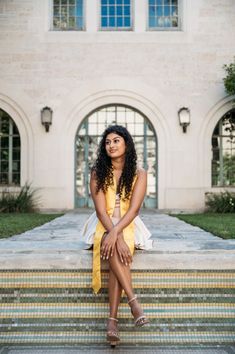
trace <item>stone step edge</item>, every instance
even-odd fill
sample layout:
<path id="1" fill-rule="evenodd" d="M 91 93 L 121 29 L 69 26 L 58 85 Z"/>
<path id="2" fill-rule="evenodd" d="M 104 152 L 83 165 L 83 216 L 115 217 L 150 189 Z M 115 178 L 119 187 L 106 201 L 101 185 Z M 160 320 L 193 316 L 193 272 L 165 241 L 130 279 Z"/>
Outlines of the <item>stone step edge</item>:
<path id="1" fill-rule="evenodd" d="M 192 254 L 179 253 L 175 254 L 143 254 L 145 255 L 137 254 L 134 256 L 131 268 L 142 270 L 146 269 L 151 270 L 159 270 L 166 269 L 170 270 L 179 269 L 190 269 L 221 270 L 219 269 L 235 270 L 235 252 L 229 252 L 225 253 L 210 253 L 200 254 L 196 253 Z M 77 269 L 92 269 L 92 255 L 88 255 L 83 253 L 79 254 L 70 254 L 62 252 L 51 255 L 46 254 L 22 253 L 21 255 L 15 254 L 0 256 L 0 270 L 9 269 Z M 108 263 L 103 261 L 102 262 L 102 269 L 108 269 Z"/>

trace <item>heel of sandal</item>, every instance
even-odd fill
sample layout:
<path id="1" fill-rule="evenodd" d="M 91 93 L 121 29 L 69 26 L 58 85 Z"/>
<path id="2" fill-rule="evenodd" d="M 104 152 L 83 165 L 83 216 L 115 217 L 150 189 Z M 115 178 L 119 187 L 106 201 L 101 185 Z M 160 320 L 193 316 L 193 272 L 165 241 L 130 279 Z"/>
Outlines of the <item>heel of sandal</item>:
<path id="1" fill-rule="evenodd" d="M 131 308 L 131 312 L 134 318 L 134 323 L 136 327 L 141 327 L 149 323 L 149 320 L 148 319 L 144 314 L 136 318 L 133 313 L 132 308 Z M 136 300 L 138 303 L 138 299 L 137 296 L 134 296 L 133 298 L 128 301 L 128 303 L 130 306 L 131 307 L 131 303 Z"/>
<path id="2" fill-rule="evenodd" d="M 112 330 L 108 330 L 107 333 L 107 337 L 106 335 L 107 342 L 112 346 L 110 347 L 115 347 L 118 343 L 119 345 L 120 339 L 118 331 Z M 117 322 L 118 322 L 118 320 L 114 318 L 111 317 L 107 320 L 111 320 Z"/>

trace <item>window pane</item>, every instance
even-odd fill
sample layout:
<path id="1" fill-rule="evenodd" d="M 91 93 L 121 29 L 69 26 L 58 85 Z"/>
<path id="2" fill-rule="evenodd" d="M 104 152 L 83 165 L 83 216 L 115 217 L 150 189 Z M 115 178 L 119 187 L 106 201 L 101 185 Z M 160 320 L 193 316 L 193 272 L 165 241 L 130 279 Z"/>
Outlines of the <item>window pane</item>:
<path id="1" fill-rule="evenodd" d="M 179 22 L 178 19 L 178 1 L 176 0 L 173 1 L 169 0 L 149 0 L 148 4 L 149 4 L 148 12 L 149 20 L 149 27 L 152 28 L 156 27 L 165 28 L 174 28 L 178 27 Z"/>
<path id="2" fill-rule="evenodd" d="M 126 27 L 130 27 L 130 18 L 129 17 L 125 17 L 124 20 L 124 26 Z"/>
<path id="3" fill-rule="evenodd" d="M 70 17 L 69 20 L 69 26 L 70 28 L 74 28 L 75 26 L 75 17 Z"/>
<path id="4" fill-rule="evenodd" d="M 123 15 L 123 7 L 121 6 L 117 6 L 117 14 L 118 16 Z"/>
<path id="5" fill-rule="evenodd" d="M 107 16 L 108 14 L 107 6 L 102 6 L 101 11 L 102 16 Z"/>
<path id="6" fill-rule="evenodd" d="M 121 17 L 117 17 L 117 25 L 118 27 L 122 27 L 123 25 L 123 18 Z"/>
<path id="7" fill-rule="evenodd" d="M 54 16 L 59 16 L 60 14 L 60 7 L 58 6 L 54 6 Z"/>
<path id="8" fill-rule="evenodd" d="M 9 120 L 6 118 L 2 118 L 1 121 L 1 132 L 2 136 L 4 134 L 9 134 Z"/>
<path id="9" fill-rule="evenodd" d="M 108 25 L 107 17 L 102 17 L 102 22 L 101 23 L 102 27 L 107 27 Z"/>
<path id="10" fill-rule="evenodd" d="M 54 2 L 53 24 L 53 28 L 59 30 L 57 29 L 64 30 L 79 30 L 83 29 L 83 0 L 58 0 Z"/>
<path id="11" fill-rule="evenodd" d="M 131 19 L 130 18 L 131 14 L 130 1 L 124 0 L 102 0 L 101 3 L 101 26 L 108 28 L 106 27 L 125 29 L 125 27 L 130 27 L 131 23 Z M 107 19 L 103 18 L 107 17 Z"/>
<path id="12" fill-rule="evenodd" d="M 130 6 L 124 6 L 124 15 L 130 15 Z"/>
<path id="13" fill-rule="evenodd" d="M 150 17 L 149 20 L 149 27 L 156 27 L 156 18 L 154 17 Z"/>
<path id="14" fill-rule="evenodd" d="M 69 9 L 69 16 L 75 16 L 75 6 L 70 6 Z"/>
<path id="15" fill-rule="evenodd" d="M 114 16 L 115 14 L 115 7 L 114 6 L 110 6 L 109 9 L 109 16 Z"/>
<path id="16" fill-rule="evenodd" d="M 115 17 L 109 17 L 109 26 L 111 27 L 115 27 Z"/>

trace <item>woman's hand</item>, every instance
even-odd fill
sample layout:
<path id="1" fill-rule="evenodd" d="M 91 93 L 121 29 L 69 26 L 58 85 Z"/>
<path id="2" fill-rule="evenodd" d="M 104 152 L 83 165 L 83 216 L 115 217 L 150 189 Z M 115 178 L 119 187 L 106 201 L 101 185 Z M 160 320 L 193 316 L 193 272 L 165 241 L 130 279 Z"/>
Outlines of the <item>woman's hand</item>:
<path id="1" fill-rule="evenodd" d="M 107 233 L 102 243 L 101 248 L 101 257 L 103 260 L 108 259 L 113 256 L 115 246 L 117 241 L 118 235 L 117 231 L 115 227 L 113 227 L 111 231 Z"/>
<path id="2" fill-rule="evenodd" d="M 129 265 L 132 261 L 132 256 L 130 250 L 123 237 L 123 234 L 120 234 L 118 237 L 116 245 L 117 247 L 117 251 L 121 261 L 123 263 L 126 265 Z"/>

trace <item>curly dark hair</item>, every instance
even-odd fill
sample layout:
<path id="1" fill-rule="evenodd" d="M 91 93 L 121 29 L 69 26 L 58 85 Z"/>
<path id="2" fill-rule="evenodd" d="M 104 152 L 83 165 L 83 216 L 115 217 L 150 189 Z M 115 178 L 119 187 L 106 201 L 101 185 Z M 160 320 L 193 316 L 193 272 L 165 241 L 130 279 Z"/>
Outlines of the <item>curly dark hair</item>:
<path id="1" fill-rule="evenodd" d="M 126 200 L 130 198 L 130 195 L 133 181 L 137 171 L 137 156 L 134 144 L 132 137 L 126 128 L 122 126 L 118 125 L 112 125 L 107 128 L 104 132 L 98 148 L 97 154 L 97 158 L 92 168 L 92 171 L 95 171 L 97 184 L 96 189 L 96 193 L 98 193 L 100 189 L 105 193 L 107 190 L 109 185 L 113 185 L 113 167 L 111 162 L 111 158 L 107 155 L 105 145 L 107 135 L 111 133 L 115 133 L 120 136 L 124 138 L 126 146 L 124 167 L 121 175 L 119 181 L 117 192 L 121 199 L 123 189 L 125 189 L 125 194 L 123 200 Z"/>

